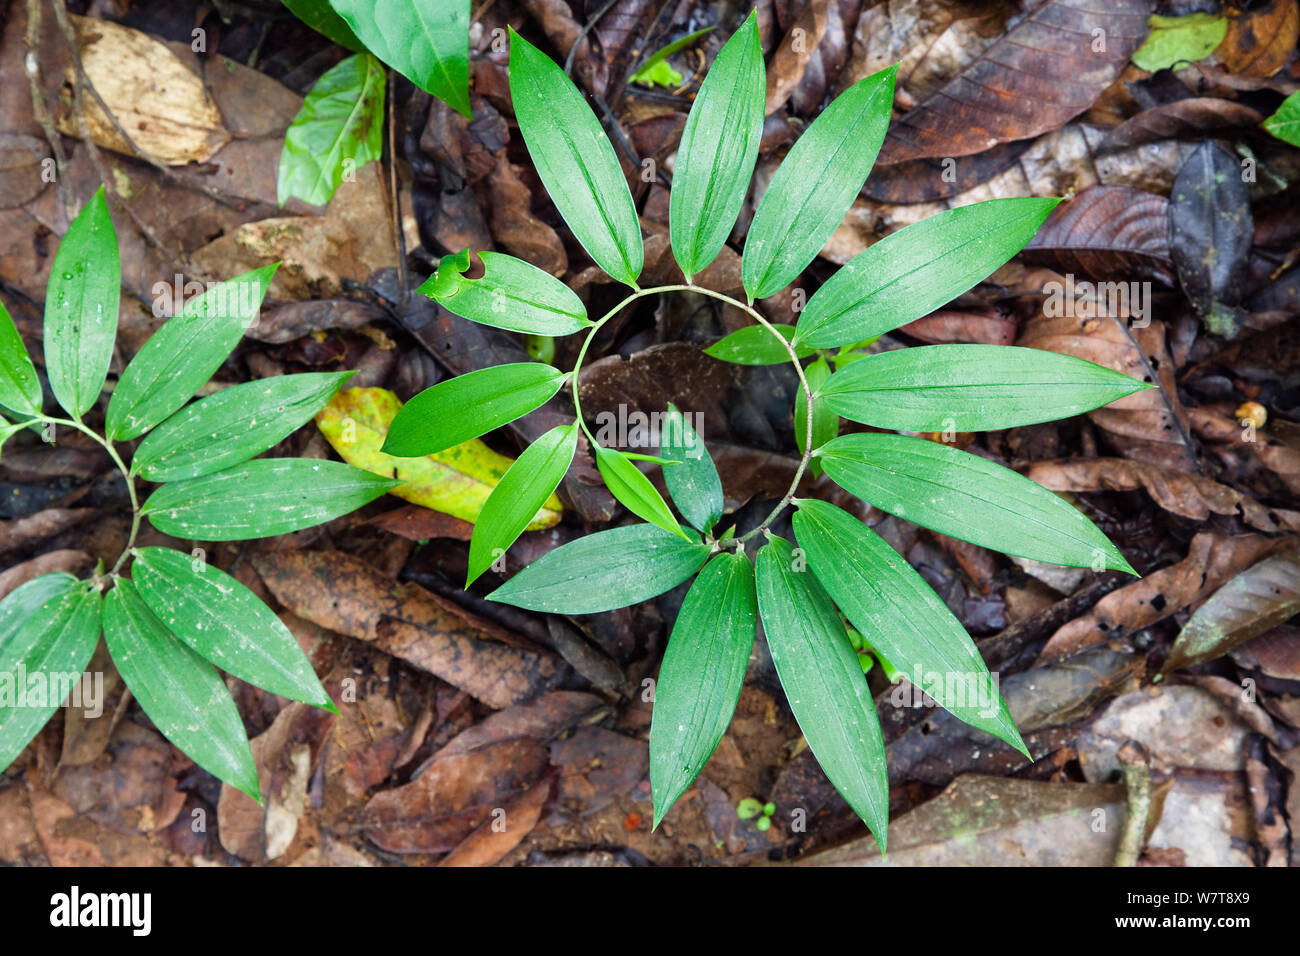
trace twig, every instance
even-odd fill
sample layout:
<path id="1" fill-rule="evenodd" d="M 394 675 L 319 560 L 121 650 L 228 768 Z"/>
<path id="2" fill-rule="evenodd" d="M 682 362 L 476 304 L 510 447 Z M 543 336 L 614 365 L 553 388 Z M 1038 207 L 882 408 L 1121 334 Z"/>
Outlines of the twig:
<path id="1" fill-rule="evenodd" d="M 563 71 L 566 75 L 571 76 L 577 48 L 583 41 L 601 18 L 616 4 L 617 0 L 606 0 L 602 7 L 582 25 L 566 57 Z"/>
<path id="2" fill-rule="evenodd" d="M 392 91 L 393 85 L 393 73 L 389 69 L 387 102 L 388 112 L 388 133 L 389 175 L 391 190 L 391 211 L 397 255 L 398 280 L 401 296 L 400 302 L 404 305 L 409 299 L 406 275 L 406 251 L 401 213 L 397 163 L 395 148 L 395 117 Z"/>
<path id="3" fill-rule="evenodd" d="M 1151 802 L 1151 781 L 1145 753 L 1139 745 L 1130 742 L 1119 749 L 1118 756 L 1122 766 L 1123 777 L 1127 792 L 1127 810 L 1114 861 L 1115 867 L 1135 867 L 1146 841 L 1146 831 Z"/>

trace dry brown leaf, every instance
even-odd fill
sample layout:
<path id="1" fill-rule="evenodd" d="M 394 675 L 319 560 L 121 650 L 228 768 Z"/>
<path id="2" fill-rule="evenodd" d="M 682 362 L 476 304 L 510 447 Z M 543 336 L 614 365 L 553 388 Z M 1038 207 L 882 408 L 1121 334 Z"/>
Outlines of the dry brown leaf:
<path id="1" fill-rule="evenodd" d="M 1295 50 L 1300 33 L 1300 10 L 1296 0 L 1269 0 L 1264 4 L 1239 16 L 1230 16 L 1227 34 L 1215 52 L 1215 56 L 1231 74 L 1256 78 L 1271 77 L 1284 67 Z"/>
<path id="2" fill-rule="evenodd" d="M 506 804 L 499 818 L 486 821 L 468 836 L 450 853 L 439 862 L 439 866 L 492 866 L 522 842 L 539 822 L 543 808 L 550 795 L 554 780 L 545 779 Z"/>

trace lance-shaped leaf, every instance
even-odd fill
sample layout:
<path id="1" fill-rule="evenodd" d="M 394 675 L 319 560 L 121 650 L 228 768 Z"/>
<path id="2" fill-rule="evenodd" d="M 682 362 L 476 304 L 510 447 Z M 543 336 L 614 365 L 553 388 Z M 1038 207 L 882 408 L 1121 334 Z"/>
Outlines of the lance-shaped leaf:
<path id="1" fill-rule="evenodd" d="M 756 162 L 764 122 L 765 74 L 757 27 L 757 13 L 752 11 L 742 26 L 719 51 L 690 110 L 677 153 L 669 209 L 670 237 L 674 255 L 688 281 L 714 260 L 726 242 L 744 202 Z"/>
<path id="2" fill-rule="evenodd" d="M 687 537 L 656 488 L 626 455 L 616 450 L 595 445 L 596 463 L 600 473 L 612 495 L 633 513 L 647 521 L 683 538 Z"/>
<path id="3" fill-rule="evenodd" d="M 103 625 L 106 645 L 126 685 L 159 731 L 204 769 L 260 802 L 257 770 L 240 715 L 225 684 L 215 668 L 172 634 L 138 595 L 132 581 L 120 578 L 104 600 Z"/>
<path id="4" fill-rule="evenodd" d="M 812 413 L 812 449 L 817 449 L 837 435 L 839 427 L 839 416 L 833 406 L 819 396 L 819 391 L 832 376 L 829 364 L 820 357 L 806 368 L 805 377 L 813 394 Z M 804 391 L 801 386 L 796 393 L 793 423 L 798 450 L 803 454 L 808 433 L 808 405 Z M 820 467 L 814 458 L 812 464 L 816 469 Z"/>
<path id="5" fill-rule="evenodd" d="M 100 592 L 67 574 L 58 573 L 40 576 L 16 589 L 0 603 L 0 770 L 9 766 L 81 681 L 84 670 L 92 657 L 100 635 Z"/>
<path id="6" fill-rule="evenodd" d="M 702 566 L 711 552 L 711 547 L 679 537 L 651 524 L 637 524 L 595 533 L 565 544 L 533 562 L 488 596 L 491 600 L 531 610 L 567 614 L 594 613 L 632 605 L 664 593 L 686 580 Z"/>
<path id="7" fill-rule="evenodd" d="M 719 475 L 712 459 L 702 439 L 676 407 L 670 403 L 661 427 L 660 446 L 664 458 L 680 462 L 664 469 L 664 480 L 670 495 L 681 513 L 692 526 L 703 532 L 709 532 L 723 514 L 724 498 Z"/>
<path id="8" fill-rule="evenodd" d="M 871 830 L 883 853 L 887 836 L 889 800 L 884 744 L 872 696 L 845 628 L 829 597 L 786 540 L 771 535 L 756 557 L 758 607 L 773 662 L 791 708 L 809 746 L 829 780 Z"/>
<path id="9" fill-rule="evenodd" d="M 475 522 L 470 545 L 466 588 L 503 554 L 530 524 L 542 519 L 541 513 L 570 466 L 577 447 L 578 425 L 572 424 L 554 427 L 531 444 L 510 467 L 490 494 Z"/>
<path id="10" fill-rule="evenodd" d="M 10 315 L 2 302 L 0 302 L 0 404 L 18 413 L 39 414 L 43 399 L 40 383 L 29 354 Z"/>
<path id="11" fill-rule="evenodd" d="M 277 172 L 277 198 L 281 207 L 292 196 L 314 205 L 324 205 L 330 200 L 346 174 L 382 157 L 386 75 L 382 64 L 369 53 L 361 53 L 342 61 L 323 74 L 308 92 L 302 107 L 287 130 Z"/>
<path id="12" fill-rule="evenodd" d="M 330 0 L 332 6 L 367 49 L 422 89 L 440 99 L 468 118 L 472 118 L 468 89 L 469 67 L 469 0 Z"/>
<path id="13" fill-rule="evenodd" d="M 753 568 L 744 553 L 723 553 L 706 565 L 690 588 L 673 627 L 656 683 L 649 747 L 655 828 L 680 795 L 692 784 L 717 747 L 731 719 L 740 693 L 755 636 L 756 598 Z"/>
<path id="14" fill-rule="evenodd" d="M 485 251 L 479 254 L 484 266 L 484 275 L 476 280 L 462 275 L 471 265 L 468 249 L 456 254 L 442 257 L 435 273 L 417 289 L 453 313 L 481 324 L 523 333 L 550 336 L 564 336 L 591 326 L 582 300 L 562 281 L 531 264 L 504 254 Z"/>
<path id="15" fill-rule="evenodd" d="M 880 509 L 940 533 L 1008 554 L 1059 565 L 1135 572 L 1113 544 L 1089 519 L 1059 496 L 1007 468 L 955 448 L 917 438 L 882 433 L 844 435 L 830 441 L 818 451 L 825 471 L 839 486 Z"/>
<path id="16" fill-rule="evenodd" d="M 333 9 L 327 0 L 283 0 L 284 4 L 301 20 L 316 31 L 342 46 L 355 52 L 363 51 L 363 46 L 342 18 Z"/>
<path id="17" fill-rule="evenodd" d="M 820 388 L 821 398 L 830 409 L 851 420 L 887 429 L 921 431 L 1002 429 L 1065 418 L 1101 407 L 1133 393 L 1153 386 L 1090 361 L 1038 349 L 990 345 L 951 344 L 900 349 L 868 356 L 834 373 Z"/>
<path id="18" fill-rule="evenodd" d="M 556 64 L 510 28 L 509 86 L 519 128 L 538 174 L 557 210 L 593 261 L 614 279 L 634 286 L 643 266 L 643 246 L 638 218 L 626 180 L 612 146 L 580 92 Z"/>
<path id="19" fill-rule="evenodd" d="M 340 462 L 312 459 L 257 459 L 210 475 L 164 484 L 147 499 L 140 511 L 161 531 L 179 538 L 209 541 L 243 540 L 283 534 L 312 527 L 343 515 L 365 505 L 397 485 L 398 480 L 386 478 Z"/>
<path id="20" fill-rule="evenodd" d="M 566 382 L 569 375 L 548 365 L 534 362 L 523 362 L 488 367 L 447 380 L 422 391 L 405 404 L 392 421 L 382 451 L 396 457 L 413 457 L 440 452 L 509 423 L 535 409 L 553 397 Z"/>
<path id="21" fill-rule="evenodd" d="M 293 635 L 283 623 L 252 591 L 228 574 L 205 562 L 169 548 L 146 547 L 133 550 L 132 580 L 141 599 L 166 628 L 205 659 L 234 676 L 276 694 L 337 712 Z"/>
<path id="22" fill-rule="evenodd" d="M 101 187 L 74 220 L 59 245 L 50 273 L 44 315 L 44 344 L 47 376 L 58 403 L 77 420 L 96 403 L 106 378 L 118 324 L 121 270 L 117 239 Z"/>
<path id="23" fill-rule="evenodd" d="M 237 345 L 256 316 L 278 264 L 273 264 L 241 275 L 217 285 L 186 303 L 181 312 L 170 319 L 149 339 L 123 371 L 109 402 L 106 418 L 106 436 L 117 441 L 136 438 L 173 414 L 211 378 Z"/>
<path id="24" fill-rule="evenodd" d="M 836 272 L 809 300 L 797 323 L 796 342 L 818 348 L 838 347 L 883 334 L 927 314 L 952 300 L 1003 265 L 1033 237 L 1059 199 L 1018 198 L 985 201 L 942 212 L 906 227 L 873 244 Z"/>
<path id="25" fill-rule="evenodd" d="M 872 167 L 888 126 L 893 99 L 896 65 L 865 78 L 838 96 L 810 125 L 784 159 L 758 205 L 746 241 L 742 262 L 742 281 L 750 300 L 771 296 L 791 282 L 815 258 L 845 216 Z"/>
<path id="26" fill-rule="evenodd" d="M 793 520 L 797 541 L 807 556 L 808 565 L 832 599 L 867 642 L 915 684 L 960 719 L 995 736 L 1030 756 L 1008 711 L 996 683 L 966 630 L 920 575 L 886 541 L 847 512 L 820 500 L 800 499 Z"/>
<path id="27" fill-rule="evenodd" d="M 304 373 L 278 376 L 232 386 L 185 407 L 149 433 L 137 447 L 130 470 L 151 482 L 164 482 L 192 478 L 220 471 L 253 458 L 277 444 L 312 418 L 355 372 L 347 371 L 331 373 Z"/>
<path id="28" fill-rule="evenodd" d="M 735 364 L 750 365 L 772 365 L 790 361 L 789 351 L 776 339 L 768 329 L 760 325 L 744 326 L 703 350 L 706 354 L 717 359 Z M 788 341 L 793 341 L 796 327 L 785 324 L 773 324 L 773 328 Z M 795 350 L 800 359 L 814 353 L 815 349 L 798 344 Z"/>

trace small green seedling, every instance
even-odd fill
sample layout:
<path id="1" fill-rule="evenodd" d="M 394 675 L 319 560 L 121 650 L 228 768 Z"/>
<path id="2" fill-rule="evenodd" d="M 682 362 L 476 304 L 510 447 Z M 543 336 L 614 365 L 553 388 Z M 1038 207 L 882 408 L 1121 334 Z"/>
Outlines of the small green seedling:
<path id="1" fill-rule="evenodd" d="M 767 831 L 771 826 L 771 818 L 775 811 L 775 804 L 771 802 L 761 803 L 756 798 L 748 797 L 742 799 L 737 806 L 737 815 L 739 819 L 747 821 L 752 819 L 756 828 L 761 831 Z"/>

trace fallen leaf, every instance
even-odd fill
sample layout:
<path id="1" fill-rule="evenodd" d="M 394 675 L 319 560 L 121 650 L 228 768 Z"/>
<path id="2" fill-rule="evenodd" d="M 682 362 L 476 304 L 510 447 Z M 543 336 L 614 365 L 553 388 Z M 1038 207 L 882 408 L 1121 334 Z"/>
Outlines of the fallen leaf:
<path id="1" fill-rule="evenodd" d="M 1162 196 L 1122 186 L 1095 185 L 1085 189 L 1072 199 L 1058 206 L 1023 251 L 1027 261 L 1044 263 L 1062 272 L 1074 272 L 1103 281 L 1130 274 L 1157 279 L 1167 285 L 1173 285 L 1173 270 L 1168 241 L 1167 200 Z"/>
<path id="2" fill-rule="evenodd" d="M 1227 34 L 1215 52 L 1217 58 L 1231 74 L 1259 78 L 1271 77 L 1284 67 L 1294 52 L 1300 33 L 1300 11 L 1295 0 L 1268 0 L 1252 9 L 1229 18 Z"/>
<path id="3" fill-rule="evenodd" d="M 500 815 L 483 823 L 439 862 L 439 866 L 492 866 L 522 842 L 539 822 L 543 808 L 553 788 L 553 780 L 547 779 L 509 801 L 503 808 Z"/>

